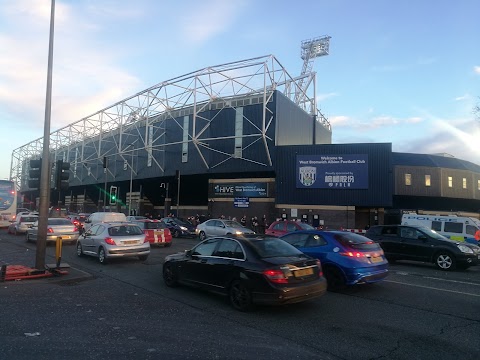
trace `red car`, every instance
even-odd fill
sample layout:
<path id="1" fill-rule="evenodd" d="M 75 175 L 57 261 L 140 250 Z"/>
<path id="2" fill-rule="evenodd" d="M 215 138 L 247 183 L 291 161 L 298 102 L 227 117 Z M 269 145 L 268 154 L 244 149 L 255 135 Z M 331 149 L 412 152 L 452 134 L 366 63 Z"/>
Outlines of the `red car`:
<path id="1" fill-rule="evenodd" d="M 290 221 L 276 221 L 271 224 L 265 231 L 265 235 L 281 236 L 288 233 L 299 230 L 315 230 L 313 227 L 306 223 L 294 221 Z"/>
<path id="2" fill-rule="evenodd" d="M 165 247 L 171 246 L 172 242 L 172 235 L 170 231 L 165 224 L 157 220 L 143 219 L 130 222 L 138 226 L 142 229 L 146 236 L 146 240 L 152 245 L 161 245 Z"/>

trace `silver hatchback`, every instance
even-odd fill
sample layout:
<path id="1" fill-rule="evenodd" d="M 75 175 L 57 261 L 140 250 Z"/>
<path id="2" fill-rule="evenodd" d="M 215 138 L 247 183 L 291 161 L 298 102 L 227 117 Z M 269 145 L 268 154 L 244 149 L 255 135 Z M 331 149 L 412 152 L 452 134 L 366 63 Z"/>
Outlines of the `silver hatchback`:
<path id="1" fill-rule="evenodd" d="M 251 234 L 256 234 L 253 230 L 245 227 L 236 221 L 223 219 L 210 219 L 196 226 L 196 233 L 201 240 L 205 240 L 207 237 L 234 234 L 232 235 Z"/>
<path id="2" fill-rule="evenodd" d="M 107 263 L 108 259 L 122 257 L 138 257 L 141 261 L 145 261 L 148 257 L 150 253 L 150 245 L 142 229 L 138 225 L 127 223 L 97 223 L 90 228 L 86 233 L 79 237 L 77 241 L 76 250 L 78 256 L 88 255 L 98 257 L 99 262 L 103 264 Z"/>

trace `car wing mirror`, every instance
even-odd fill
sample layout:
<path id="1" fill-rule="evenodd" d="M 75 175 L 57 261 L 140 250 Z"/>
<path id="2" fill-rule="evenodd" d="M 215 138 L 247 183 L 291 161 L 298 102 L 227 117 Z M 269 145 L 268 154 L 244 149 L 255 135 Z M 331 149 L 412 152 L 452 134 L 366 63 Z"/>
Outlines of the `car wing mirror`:
<path id="1" fill-rule="evenodd" d="M 191 257 L 192 255 L 192 250 L 185 250 L 185 254 L 187 257 Z"/>

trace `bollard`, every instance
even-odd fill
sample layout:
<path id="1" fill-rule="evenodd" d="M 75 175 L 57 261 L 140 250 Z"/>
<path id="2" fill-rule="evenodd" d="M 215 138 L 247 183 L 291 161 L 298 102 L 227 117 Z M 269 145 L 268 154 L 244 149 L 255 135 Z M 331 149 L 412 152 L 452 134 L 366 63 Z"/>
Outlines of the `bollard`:
<path id="1" fill-rule="evenodd" d="M 57 237 L 56 242 L 56 265 L 57 269 L 60 268 L 62 252 L 62 237 Z"/>
<path id="2" fill-rule="evenodd" d="M 3 265 L 1 266 L 0 275 L 0 282 L 4 282 L 6 278 L 6 273 L 7 265 Z"/>

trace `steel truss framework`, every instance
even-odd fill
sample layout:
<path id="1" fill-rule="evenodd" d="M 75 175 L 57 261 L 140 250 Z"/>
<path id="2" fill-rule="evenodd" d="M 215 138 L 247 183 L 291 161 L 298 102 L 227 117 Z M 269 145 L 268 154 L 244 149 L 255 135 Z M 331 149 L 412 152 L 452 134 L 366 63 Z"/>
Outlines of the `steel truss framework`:
<path id="1" fill-rule="evenodd" d="M 124 170 L 130 169 L 131 176 L 137 174 L 138 166 L 134 169 L 133 155 L 148 157 L 148 166 L 154 167 L 158 176 L 164 175 L 162 156 L 168 146 L 188 142 L 198 153 L 206 169 L 220 164 L 208 163 L 204 154 L 208 152 L 222 153 L 226 158 L 221 162 L 234 158 L 239 159 L 238 154 L 226 152 L 215 146 L 216 141 L 234 138 L 238 136 L 209 138 L 205 137 L 214 119 L 203 118 L 201 114 L 208 110 L 236 109 L 242 101 L 263 104 L 263 118 L 260 126 L 251 122 L 256 127 L 257 133 L 241 136 L 248 137 L 243 146 L 248 146 L 255 142 L 263 142 L 267 154 L 264 166 L 272 166 L 268 144 L 276 141 L 266 134 L 274 119 L 274 113 L 267 107 L 275 91 L 281 92 L 293 102 L 299 91 L 303 92 L 302 101 L 298 106 L 311 115 L 316 115 L 317 122 L 330 132 L 330 125 L 326 118 L 318 111 L 315 100 L 316 96 L 315 81 L 311 81 L 313 73 L 306 73 L 294 79 L 273 55 L 260 57 L 209 67 L 162 82 L 102 110 L 51 133 L 50 140 L 51 160 L 62 159 L 71 163 L 72 179 L 78 179 L 80 183 L 88 177 L 90 182 L 99 182 L 104 172 L 102 165 L 104 156 L 113 156 L 124 160 Z M 14 150 L 12 156 L 10 178 L 15 181 L 19 190 L 28 190 L 27 184 L 29 165 L 29 160 L 40 157 L 43 147 L 43 138 L 39 138 Z M 192 127 L 188 132 L 188 137 L 179 141 L 169 142 L 165 132 L 167 121 L 174 121 L 182 131 L 184 125 L 178 118 L 186 115 L 193 116 Z M 299 86 L 305 79 L 309 79 L 309 86 Z M 242 160 L 255 162 L 257 160 L 240 156 Z M 244 121 L 251 121 L 243 115 Z M 108 169 L 109 175 L 116 176 Z"/>

